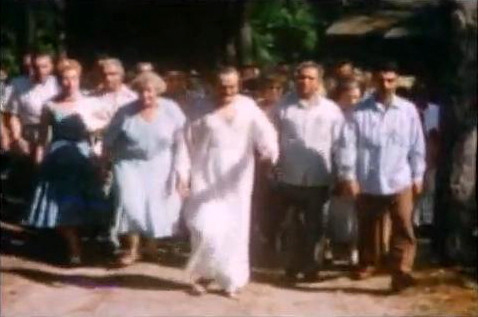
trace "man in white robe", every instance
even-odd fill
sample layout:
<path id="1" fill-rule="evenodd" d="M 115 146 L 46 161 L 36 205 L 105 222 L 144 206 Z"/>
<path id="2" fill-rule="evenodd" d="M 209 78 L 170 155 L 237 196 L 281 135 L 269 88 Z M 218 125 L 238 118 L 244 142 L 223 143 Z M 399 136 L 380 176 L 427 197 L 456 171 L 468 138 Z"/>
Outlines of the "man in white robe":
<path id="1" fill-rule="evenodd" d="M 185 134 L 188 156 L 183 157 L 178 171 L 182 180 L 178 185 L 178 189 L 184 194 L 187 182 L 189 195 L 185 212 L 186 222 L 191 234 L 192 254 L 187 267 L 193 281 L 193 290 L 201 293 L 206 290 L 196 282 L 202 279 L 215 280 L 228 296 L 235 296 L 238 290 L 247 284 L 250 276 L 249 253 L 250 212 L 254 167 L 254 149 L 258 149 L 262 159 L 275 163 L 278 157 L 278 141 L 276 131 L 266 116 L 250 98 L 239 94 L 239 76 L 235 68 L 226 68 L 218 72 L 216 79 L 216 97 L 203 108 L 211 110 L 188 125 Z"/>

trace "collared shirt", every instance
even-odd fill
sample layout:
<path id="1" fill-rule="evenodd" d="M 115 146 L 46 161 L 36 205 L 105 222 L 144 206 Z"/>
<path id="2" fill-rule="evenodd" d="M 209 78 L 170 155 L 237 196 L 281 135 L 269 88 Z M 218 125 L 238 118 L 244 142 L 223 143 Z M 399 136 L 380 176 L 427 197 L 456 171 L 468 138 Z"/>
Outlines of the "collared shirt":
<path id="1" fill-rule="evenodd" d="M 329 186 L 333 179 L 332 165 L 343 120 L 343 116 L 339 107 L 333 102 L 318 94 L 308 101 L 300 100 L 296 93 L 291 93 L 284 98 L 276 108 L 273 120 L 279 131 L 280 150 L 279 167 L 280 172 L 279 181 L 287 184 L 299 186 Z"/>
<path id="2" fill-rule="evenodd" d="M 41 83 L 34 83 L 27 77 L 22 76 L 12 80 L 12 93 L 10 99 L 7 103 L 6 110 L 7 111 L 18 116 L 22 125 L 32 125 L 40 123 L 40 118 L 43 106 L 60 92 L 60 88 L 56 79 L 54 76 L 49 76 L 45 82 Z"/>
<path id="3" fill-rule="evenodd" d="M 137 94 L 125 85 L 122 85 L 121 88 L 116 91 L 101 91 L 93 94 L 93 96 L 97 98 L 99 102 L 97 107 L 98 108 L 94 115 L 96 119 L 103 122 L 105 128 L 109 123 L 117 111 L 122 107 L 134 101 L 138 98 Z"/>
<path id="4" fill-rule="evenodd" d="M 338 158 L 338 172 L 341 179 L 351 180 L 357 179 L 361 187 L 361 191 L 368 194 L 387 195 L 398 193 L 416 181 L 422 181 L 425 170 L 425 148 L 424 137 L 418 112 L 413 104 L 404 99 L 394 95 L 387 110 L 383 104 L 379 103 L 373 95 L 361 102 L 355 109 L 352 119 L 345 124 L 341 134 L 340 146 Z"/>

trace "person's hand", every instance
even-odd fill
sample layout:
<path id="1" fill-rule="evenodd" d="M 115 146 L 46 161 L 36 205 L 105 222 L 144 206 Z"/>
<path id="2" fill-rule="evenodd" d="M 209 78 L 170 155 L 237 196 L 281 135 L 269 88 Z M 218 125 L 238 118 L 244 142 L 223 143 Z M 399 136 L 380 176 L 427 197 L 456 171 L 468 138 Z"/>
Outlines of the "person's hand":
<path id="1" fill-rule="evenodd" d="M 416 198 L 422 194 L 423 190 L 423 183 L 420 181 L 418 181 L 413 183 L 412 188 L 413 197 Z"/>
<path id="2" fill-rule="evenodd" d="M 190 188 L 188 183 L 186 181 L 182 180 L 182 178 L 178 176 L 176 182 L 176 189 L 179 194 L 181 198 L 185 198 L 189 196 L 190 192 Z"/>
<path id="3" fill-rule="evenodd" d="M 343 196 L 347 197 L 356 198 L 360 192 L 360 187 L 357 181 L 355 180 L 347 180 L 349 181 L 345 181 L 341 182 L 339 186 L 343 189 L 339 191 L 341 192 Z"/>
<path id="4" fill-rule="evenodd" d="M 37 166 L 41 164 L 43 160 L 43 150 L 41 149 L 37 149 L 35 153 L 34 162 Z"/>
<path id="5" fill-rule="evenodd" d="M 12 143 L 12 150 L 20 154 L 24 155 L 28 155 L 30 152 L 30 147 L 28 142 L 22 138 L 21 138 L 14 140 Z"/>
<path id="6" fill-rule="evenodd" d="M 283 177 L 283 173 L 279 167 L 277 166 L 279 165 L 272 165 L 271 163 L 270 168 L 270 173 L 275 181 L 278 181 L 282 179 Z"/>
<path id="7" fill-rule="evenodd" d="M 2 131 L 0 138 L 1 140 L 1 150 L 7 152 L 10 150 L 11 142 L 10 138 L 9 138 L 8 134 Z"/>

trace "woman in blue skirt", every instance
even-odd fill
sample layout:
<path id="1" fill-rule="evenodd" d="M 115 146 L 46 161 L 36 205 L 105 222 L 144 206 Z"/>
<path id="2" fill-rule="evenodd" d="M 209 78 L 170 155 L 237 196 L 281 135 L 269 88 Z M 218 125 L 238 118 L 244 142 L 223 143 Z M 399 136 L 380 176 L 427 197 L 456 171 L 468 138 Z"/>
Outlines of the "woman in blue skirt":
<path id="1" fill-rule="evenodd" d="M 81 226 L 97 225 L 107 221 L 107 206 L 103 198 L 93 163 L 92 153 L 88 140 L 88 130 L 93 129 L 92 113 L 93 107 L 97 106 L 93 99 L 83 96 L 80 92 L 81 65 L 76 60 L 67 60 L 62 63 L 60 71 L 61 84 L 62 88 L 61 92 L 53 101 L 46 104 L 42 111 L 40 137 L 41 144 L 37 149 L 35 158 L 37 164 L 41 164 L 39 181 L 36 187 L 32 203 L 25 224 L 39 228 L 56 228 L 67 242 L 69 253 L 68 261 L 70 265 L 81 265 L 81 250 L 78 229 Z M 48 139 L 50 128 L 52 132 L 51 140 Z"/>

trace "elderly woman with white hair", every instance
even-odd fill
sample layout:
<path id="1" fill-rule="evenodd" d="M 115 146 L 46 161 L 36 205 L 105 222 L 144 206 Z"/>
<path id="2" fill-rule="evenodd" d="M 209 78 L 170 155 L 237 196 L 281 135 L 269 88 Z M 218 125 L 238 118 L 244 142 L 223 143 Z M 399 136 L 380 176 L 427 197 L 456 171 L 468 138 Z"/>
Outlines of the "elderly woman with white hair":
<path id="1" fill-rule="evenodd" d="M 101 87 L 102 88 L 95 92 L 95 96 L 101 100 L 104 106 L 97 114 L 98 118 L 105 120 L 108 124 L 118 109 L 127 104 L 137 99 L 137 95 L 123 83 L 124 80 L 125 72 L 122 64 L 120 60 L 115 58 L 102 59 L 100 74 L 102 78 Z"/>
<path id="2" fill-rule="evenodd" d="M 152 250 L 155 238 L 167 237 L 172 235 L 178 220 L 180 205 L 180 198 L 174 189 L 177 174 L 175 171 L 177 152 L 180 148 L 182 131 L 185 120 L 185 116 L 177 105 L 172 101 L 158 96 L 165 91 L 165 83 L 159 76 L 152 72 L 144 72 L 132 81 L 132 86 L 138 93 L 139 99 L 119 109 L 106 132 L 104 140 L 105 154 L 112 157 L 114 178 L 113 188 L 116 196 L 116 224 L 118 232 L 128 246 L 119 259 L 119 265 L 130 265 L 139 259 L 139 251 L 140 235 L 144 237 Z"/>

